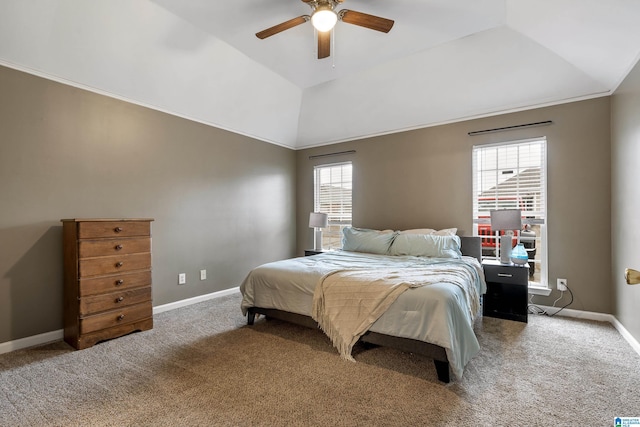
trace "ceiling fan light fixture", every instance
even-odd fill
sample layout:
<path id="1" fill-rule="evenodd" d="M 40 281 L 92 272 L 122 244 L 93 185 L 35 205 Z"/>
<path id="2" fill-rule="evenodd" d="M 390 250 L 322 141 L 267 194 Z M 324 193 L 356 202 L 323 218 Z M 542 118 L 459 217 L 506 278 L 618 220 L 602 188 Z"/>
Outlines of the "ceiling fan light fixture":
<path id="1" fill-rule="evenodd" d="M 338 19 L 337 15 L 329 5 L 320 5 L 315 11 L 312 15 L 311 20 L 314 27 L 320 32 L 326 32 L 331 30 L 335 25 Z"/>

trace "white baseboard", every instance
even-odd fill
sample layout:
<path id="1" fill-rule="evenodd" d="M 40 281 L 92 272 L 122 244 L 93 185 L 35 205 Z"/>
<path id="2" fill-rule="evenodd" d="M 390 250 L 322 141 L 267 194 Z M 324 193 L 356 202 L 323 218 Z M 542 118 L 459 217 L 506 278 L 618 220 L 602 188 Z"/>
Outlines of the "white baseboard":
<path id="1" fill-rule="evenodd" d="M 640 355 L 640 344 L 626 329 L 618 320 L 618 319 L 611 315 L 612 320 L 611 321 L 612 324 L 638 354 Z"/>
<path id="2" fill-rule="evenodd" d="M 0 343 L 0 354 L 11 352 L 17 350 L 40 345 L 62 340 L 64 331 L 61 329 L 57 330 L 12 341 Z"/>
<path id="3" fill-rule="evenodd" d="M 0 355 L 9 352 L 62 340 L 64 336 L 64 332 L 61 328 L 60 330 L 53 331 L 20 339 L 8 342 L 0 343 Z M 158 306 L 153 308 L 153 313 L 155 314 L 183 307 L 197 303 L 233 294 L 239 292 L 239 287 L 228 289 L 179 301 Z"/>
<path id="4" fill-rule="evenodd" d="M 590 320 L 607 322 L 611 323 L 622 336 L 640 356 L 640 344 L 626 329 L 618 320 L 615 316 L 609 314 L 593 312 L 568 309 L 564 309 L 556 314 L 562 316 Z M 550 314 L 552 314 L 558 311 L 560 307 L 555 307 L 539 305 L 538 306 Z"/>
<path id="5" fill-rule="evenodd" d="M 609 314 L 594 312 L 578 310 L 570 309 L 562 309 L 560 312 L 560 307 L 555 307 L 536 304 L 539 307 L 544 310 L 551 315 L 555 315 L 556 311 L 558 316 L 570 317 L 574 318 L 591 320 L 600 321 L 604 321 L 612 323 L 612 319 L 616 319 L 613 315 Z"/>
<path id="6" fill-rule="evenodd" d="M 611 323 L 638 354 L 640 355 L 640 344 L 613 315 L 609 314 L 568 309 L 564 309 L 558 313 L 558 316 L 563 316 L 591 320 L 607 322 Z M 63 339 L 63 329 L 53 331 L 8 342 L 0 343 L 0 354 L 6 353 L 17 350 L 36 346 L 58 341 Z M 156 314 L 187 306 L 205 301 L 230 295 L 239 292 L 239 287 L 236 287 L 224 290 L 154 307 L 152 312 Z M 557 307 L 543 306 L 539 304 L 539 307 L 552 314 L 558 309 Z"/>
<path id="7" fill-rule="evenodd" d="M 175 309 L 187 306 L 209 300 L 234 294 L 239 292 L 239 287 L 235 287 L 233 288 L 227 289 L 220 291 L 215 292 L 170 303 L 154 307 L 153 309 L 153 313 L 156 314 Z"/>

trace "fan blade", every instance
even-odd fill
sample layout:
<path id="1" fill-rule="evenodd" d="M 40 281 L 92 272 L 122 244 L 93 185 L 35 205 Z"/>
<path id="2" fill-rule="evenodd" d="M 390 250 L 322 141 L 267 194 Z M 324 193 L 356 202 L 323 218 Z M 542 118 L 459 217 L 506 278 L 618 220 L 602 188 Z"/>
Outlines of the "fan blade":
<path id="1" fill-rule="evenodd" d="M 340 11 L 339 16 L 342 21 L 351 24 L 356 25 L 378 31 L 388 33 L 394 25 L 394 21 L 392 20 L 350 10 L 344 9 Z"/>
<path id="2" fill-rule="evenodd" d="M 264 39 L 271 36 L 299 25 L 305 23 L 310 19 L 310 15 L 302 15 L 304 16 L 297 17 L 274 26 L 259 32 L 255 34 L 259 39 Z"/>
<path id="3" fill-rule="evenodd" d="M 318 44 L 318 59 L 322 59 L 330 56 L 330 51 L 331 31 L 324 32 L 317 32 Z"/>

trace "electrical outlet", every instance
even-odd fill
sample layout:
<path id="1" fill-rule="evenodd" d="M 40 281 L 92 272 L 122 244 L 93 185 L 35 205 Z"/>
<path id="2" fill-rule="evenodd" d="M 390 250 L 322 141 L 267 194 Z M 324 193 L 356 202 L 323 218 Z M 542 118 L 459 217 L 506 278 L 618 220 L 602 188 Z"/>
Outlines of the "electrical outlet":
<path id="1" fill-rule="evenodd" d="M 200 280 L 203 281 L 201 280 L 206 280 L 206 270 L 204 269 L 202 270 L 200 270 Z"/>
<path id="2" fill-rule="evenodd" d="M 178 276 L 178 284 L 186 284 L 186 273 L 180 273 Z"/>
<path id="3" fill-rule="evenodd" d="M 562 278 L 558 278 L 557 281 L 557 289 L 560 291 L 566 291 L 567 289 L 567 279 Z"/>

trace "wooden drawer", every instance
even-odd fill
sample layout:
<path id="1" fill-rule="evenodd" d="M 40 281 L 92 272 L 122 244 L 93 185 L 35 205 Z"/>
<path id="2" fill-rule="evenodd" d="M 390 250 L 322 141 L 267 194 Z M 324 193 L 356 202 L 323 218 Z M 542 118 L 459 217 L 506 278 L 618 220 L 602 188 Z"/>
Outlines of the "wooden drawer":
<path id="1" fill-rule="evenodd" d="M 81 298 L 91 295 L 124 290 L 139 287 L 150 286 L 152 282 L 152 276 L 151 271 L 143 271 L 141 272 L 129 273 L 109 276 L 96 278 L 88 278 L 80 280 L 78 292 Z"/>
<path id="2" fill-rule="evenodd" d="M 79 242 L 79 258 L 85 258 L 101 256 L 108 256 L 126 254 L 151 252 L 151 240 L 147 237 L 143 237 L 141 238 L 109 239 L 103 240 L 87 240 Z"/>
<path id="3" fill-rule="evenodd" d="M 144 303 L 138 304 L 111 311 L 85 317 L 79 319 L 79 326 L 80 334 L 84 334 L 128 323 L 132 323 L 143 319 L 152 317 L 152 305 L 149 301 Z"/>
<path id="4" fill-rule="evenodd" d="M 109 310 L 119 309 L 128 306 L 145 302 L 151 302 L 151 286 L 148 287 L 122 291 L 82 298 L 79 302 L 79 312 L 82 317 Z"/>
<path id="5" fill-rule="evenodd" d="M 118 256 L 94 258 L 82 259 L 79 260 L 79 277 L 84 277 L 101 275 L 114 274 L 130 271 L 149 269 L 151 268 L 151 253 L 143 253 L 141 254 L 133 254 Z"/>
<path id="6" fill-rule="evenodd" d="M 484 269 L 486 282 L 492 282 L 512 284 L 523 285 L 528 285 L 528 268 L 524 267 L 514 267 L 486 266 L 485 264 Z"/>
<path id="7" fill-rule="evenodd" d="M 142 236 L 150 236 L 150 223 L 146 221 L 99 221 L 95 222 L 78 222 L 78 238 L 83 239 L 121 237 Z"/>

